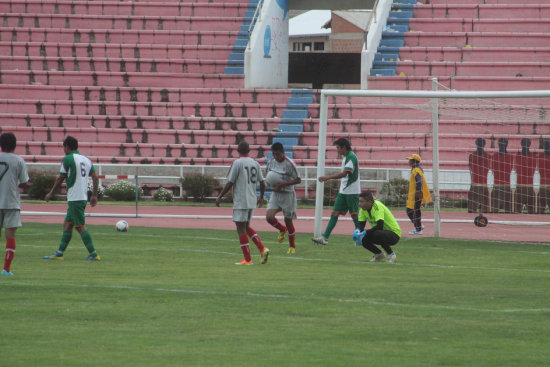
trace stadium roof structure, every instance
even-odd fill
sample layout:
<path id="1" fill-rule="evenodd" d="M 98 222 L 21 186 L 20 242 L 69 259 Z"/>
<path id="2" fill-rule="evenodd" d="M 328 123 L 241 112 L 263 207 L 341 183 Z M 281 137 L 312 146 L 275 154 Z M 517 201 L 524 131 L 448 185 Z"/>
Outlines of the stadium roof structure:
<path id="1" fill-rule="evenodd" d="M 305 12 L 290 19 L 289 28 L 289 36 L 292 37 L 317 36 L 331 35 L 331 18 L 333 13 L 345 20 L 361 29 L 365 30 L 373 13 L 372 10 L 356 9 L 354 10 L 312 10 Z"/>
<path id="2" fill-rule="evenodd" d="M 331 20 L 331 10 L 311 10 L 294 17 L 289 20 L 289 37 L 312 36 L 321 36 L 330 35 L 331 30 L 323 27 L 328 22 Z"/>
<path id="3" fill-rule="evenodd" d="M 336 10 L 332 12 L 352 24 L 363 30 L 365 30 L 373 13 L 372 10 Z M 324 26 L 330 27 L 330 24 Z"/>

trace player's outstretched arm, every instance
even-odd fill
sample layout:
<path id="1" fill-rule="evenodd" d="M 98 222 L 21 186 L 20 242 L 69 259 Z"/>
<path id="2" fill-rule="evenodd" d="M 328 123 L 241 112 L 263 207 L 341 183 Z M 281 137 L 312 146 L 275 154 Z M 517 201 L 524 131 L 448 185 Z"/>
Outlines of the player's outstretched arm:
<path id="1" fill-rule="evenodd" d="M 97 205 L 98 199 L 98 192 L 99 180 L 96 173 L 95 172 L 91 175 L 93 187 L 92 190 L 92 194 L 90 198 L 90 205 L 93 207 Z"/>
<path id="2" fill-rule="evenodd" d="M 45 197 L 45 201 L 47 202 L 51 199 L 54 194 L 61 186 L 65 178 L 66 177 L 62 175 L 58 175 L 54 184 L 51 190 L 47 193 Z"/>
<path id="3" fill-rule="evenodd" d="M 222 202 L 224 195 L 230 190 L 233 185 L 233 183 L 229 181 L 226 184 L 222 190 L 219 194 L 216 200 L 216 206 L 219 207 L 221 202 Z"/>

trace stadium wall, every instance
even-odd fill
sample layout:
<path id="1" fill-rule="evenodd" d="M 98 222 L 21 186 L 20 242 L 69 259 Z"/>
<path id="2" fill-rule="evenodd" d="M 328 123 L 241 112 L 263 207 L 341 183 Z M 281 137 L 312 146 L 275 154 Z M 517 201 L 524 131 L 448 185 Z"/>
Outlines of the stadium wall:
<path id="1" fill-rule="evenodd" d="M 288 44 L 289 22 L 287 2 L 280 0 L 265 0 L 262 7 L 260 16 L 255 26 L 249 41 L 248 46 L 245 52 L 245 62 L 244 66 L 245 80 L 245 88 L 287 88 L 288 84 Z"/>

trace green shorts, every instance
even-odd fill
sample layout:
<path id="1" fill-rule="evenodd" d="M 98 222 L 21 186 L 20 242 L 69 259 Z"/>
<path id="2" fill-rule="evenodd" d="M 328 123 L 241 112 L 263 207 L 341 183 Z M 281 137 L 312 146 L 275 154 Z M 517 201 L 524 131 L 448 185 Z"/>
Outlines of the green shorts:
<path id="1" fill-rule="evenodd" d="M 334 204 L 333 211 L 341 212 L 345 214 L 349 211 L 350 214 L 358 214 L 359 210 L 358 198 L 358 194 L 344 194 L 338 193 Z"/>
<path id="2" fill-rule="evenodd" d="M 85 225 L 85 209 L 88 201 L 69 201 L 66 216 L 64 221 L 71 223 L 76 227 L 80 227 Z"/>

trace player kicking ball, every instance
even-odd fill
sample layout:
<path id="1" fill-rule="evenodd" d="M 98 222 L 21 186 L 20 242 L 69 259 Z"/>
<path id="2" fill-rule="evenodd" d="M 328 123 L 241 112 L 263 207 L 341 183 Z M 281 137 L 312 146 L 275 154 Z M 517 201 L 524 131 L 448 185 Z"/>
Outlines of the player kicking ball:
<path id="1" fill-rule="evenodd" d="M 371 191 L 367 191 L 359 194 L 359 219 L 358 227 L 353 234 L 353 238 L 357 245 L 361 245 L 366 249 L 372 252 L 374 255 L 370 261 L 373 262 L 379 262 L 385 260 L 391 263 L 395 262 L 396 256 L 391 247 L 396 245 L 400 239 L 401 233 L 401 229 L 390 210 L 381 202 L 374 199 Z M 365 230 L 364 229 L 368 221 L 372 228 Z M 376 245 L 380 245 L 387 255 L 385 255 Z"/>
<path id="2" fill-rule="evenodd" d="M 266 219 L 268 223 L 279 231 L 278 240 L 279 244 L 283 242 L 288 232 L 289 246 L 287 254 L 294 254 L 296 249 L 295 238 L 295 230 L 293 221 L 296 217 L 297 200 L 295 190 L 295 185 L 301 183 L 301 179 L 294 161 L 287 157 L 284 152 L 284 148 L 281 143 L 277 142 L 271 146 L 273 158 L 268 161 L 267 165 L 266 182 L 273 190 L 267 206 Z M 283 225 L 276 219 L 275 215 L 281 211 L 283 212 L 285 225 Z"/>

